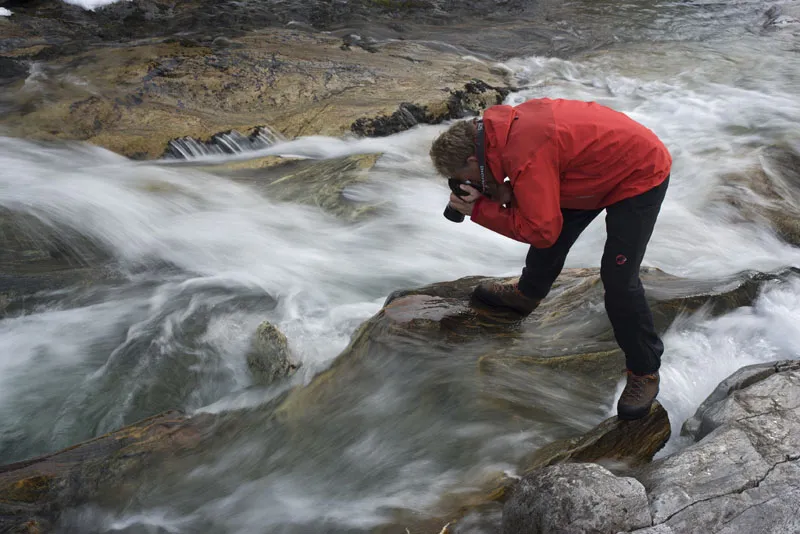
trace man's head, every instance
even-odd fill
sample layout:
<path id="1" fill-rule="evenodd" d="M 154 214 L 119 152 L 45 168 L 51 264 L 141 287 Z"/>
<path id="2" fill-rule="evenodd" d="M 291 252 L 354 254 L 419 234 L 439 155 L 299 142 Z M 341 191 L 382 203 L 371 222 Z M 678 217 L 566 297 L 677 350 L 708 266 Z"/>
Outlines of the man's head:
<path id="1" fill-rule="evenodd" d="M 456 178 L 462 181 L 470 181 L 476 184 L 480 183 L 480 172 L 477 157 L 475 153 L 476 127 L 473 120 L 455 122 L 451 127 L 434 140 L 430 152 L 431 159 L 438 173 L 448 178 Z"/>

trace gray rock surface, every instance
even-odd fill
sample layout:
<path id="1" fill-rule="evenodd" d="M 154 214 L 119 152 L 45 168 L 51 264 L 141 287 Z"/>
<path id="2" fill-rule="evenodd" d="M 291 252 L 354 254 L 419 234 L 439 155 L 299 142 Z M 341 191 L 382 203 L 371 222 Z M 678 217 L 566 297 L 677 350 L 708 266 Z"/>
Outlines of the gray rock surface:
<path id="1" fill-rule="evenodd" d="M 800 446 L 800 361 L 785 361 L 771 364 L 743 368 L 720 384 L 684 428 L 685 433 L 700 441 L 674 455 L 655 462 L 642 470 L 637 477 L 647 490 L 654 525 L 663 530 L 647 529 L 635 532 L 639 534 L 726 533 L 800 533 Z"/>
<path id="2" fill-rule="evenodd" d="M 651 519 L 644 487 L 634 478 L 619 478 L 600 465 L 571 463 L 552 466 L 538 470 L 523 478 L 504 507 L 502 529 L 503 534 L 592 533 L 615 533 L 622 529 L 634 529 L 651 525 Z"/>

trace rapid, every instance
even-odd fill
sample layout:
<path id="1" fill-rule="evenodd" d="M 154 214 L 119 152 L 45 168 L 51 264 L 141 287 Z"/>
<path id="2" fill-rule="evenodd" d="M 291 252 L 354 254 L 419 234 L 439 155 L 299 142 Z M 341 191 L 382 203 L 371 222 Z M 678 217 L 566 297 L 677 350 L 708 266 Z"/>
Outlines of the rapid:
<path id="1" fill-rule="evenodd" d="M 265 406 L 289 387 L 305 384 L 329 367 L 359 325 L 377 312 L 391 291 L 472 275 L 517 275 L 527 248 L 467 222 L 455 225 L 441 217 L 449 190 L 434 174 L 426 151 L 444 125 L 422 126 L 383 139 L 304 137 L 234 154 L 205 154 L 183 161 L 134 162 L 100 148 L 76 144 L 51 145 L 0 136 L 0 209 L 33 217 L 55 231 L 91 242 L 112 257 L 118 276 L 92 287 L 74 285 L 54 292 L 24 312 L 6 315 L 0 324 L 0 464 L 64 448 L 166 409 L 216 413 Z M 686 278 L 723 278 L 746 270 L 769 271 L 800 265 L 800 249 L 787 245 L 765 226 L 738 222 L 734 209 L 715 198 L 727 175 L 761 163 L 762 147 L 783 143 L 800 150 L 800 63 L 797 28 L 762 30 L 764 3 L 661 3 L 657 8 L 642 2 L 617 6 L 593 4 L 602 22 L 619 25 L 627 40 L 567 59 L 521 56 L 498 65 L 512 72 L 520 88 L 506 99 L 509 104 L 540 96 L 593 100 L 627 113 L 657 132 L 674 158 L 671 186 L 643 263 Z M 447 401 L 448 368 L 424 377 L 411 357 L 349 393 L 359 400 L 352 407 L 289 433 L 254 426 L 180 478 L 155 479 L 132 499 L 70 511 L 62 526 L 67 532 L 362 532 L 381 524 L 399 507 L 425 512 L 439 495 L 494 469 L 510 469 L 529 437 L 507 423 L 468 413 Z M 702 313 L 678 318 L 665 336 L 660 400 L 670 414 L 674 436 L 663 455 L 683 445 L 676 430 L 723 378 L 744 365 L 800 355 L 800 282 L 767 287 L 754 304 L 713 319 Z M 380 216 L 349 223 L 306 204 L 272 200 L 225 175 L 224 163 L 273 154 L 318 159 L 382 152 L 368 182 L 346 190 L 352 200 L 381 203 Z M 285 333 L 302 366 L 289 382 L 270 388 L 252 387 L 244 358 L 254 329 L 266 319 Z M 608 391 L 600 406 L 585 407 L 580 393 L 556 381 L 540 393 L 561 400 L 562 414 L 575 428 L 587 429 L 612 414 L 616 391 Z M 570 253 L 566 267 L 598 267 L 605 233 L 602 216 L 589 227 Z M 440 390 L 441 403 L 423 418 L 418 411 L 422 386 Z M 548 441 L 548 425 L 530 423 L 538 442 Z"/>

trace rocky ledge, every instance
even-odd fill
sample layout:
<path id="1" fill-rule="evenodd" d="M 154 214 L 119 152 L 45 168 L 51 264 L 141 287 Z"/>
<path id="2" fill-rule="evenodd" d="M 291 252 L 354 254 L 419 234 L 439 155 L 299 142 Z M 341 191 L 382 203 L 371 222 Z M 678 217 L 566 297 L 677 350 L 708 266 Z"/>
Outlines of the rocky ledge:
<path id="1" fill-rule="evenodd" d="M 800 495 L 800 362 L 793 360 L 745 367 L 721 383 L 684 426 L 684 433 L 695 440 L 694 444 L 668 457 L 657 460 L 628 476 L 620 478 L 598 464 L 586 463 L 554 466 L 538 470 L 524 477 L 503 509 L 503 534 L 573 533 L 686 534 L 695 532 L 736 533 L 791 533 L 800 530 L 797 508 Z"/>
<path id="2" fill-rule="evenodd" d="M 464 59 L 460 53 L 437 50 L 434 46 L 410 41 L 391 41 L 377 44 L 370 52 L 358 47 L 343 46 L 341 38 L 289 29 L 270 29 L 233 37 L 164 39 L 93 48 L 78 53 L 49 58 L 40 44 L 16 49 L 9 54 L 20 74 L 6 83 L 3 99 L 7 111 L 0 116 L 0 126 L 13 135 L 40 140 L 77 140 L 90 142 L 136 159 L 150 159 L 164 156 L 170 141 L 188 137 L 205 142 L 222 133 L 233 131 L 245 137 L 262 127 L 284 138 L 312 135 L 387 135 L 424 123 L 436 123 L 473 114 L 503 101 L 510 88 L 505 71 L 494 69 L 491 63 Z"/>

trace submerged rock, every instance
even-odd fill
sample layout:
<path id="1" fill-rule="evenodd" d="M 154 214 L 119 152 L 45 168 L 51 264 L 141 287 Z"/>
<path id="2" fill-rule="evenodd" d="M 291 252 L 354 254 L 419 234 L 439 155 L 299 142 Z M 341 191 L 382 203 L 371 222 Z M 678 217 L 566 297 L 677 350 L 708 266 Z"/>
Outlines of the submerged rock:
<path id="1" fill-rule="evenodd" d="M 78 505 L 104 494 L 103 490 L 113 487 L 114 493 L 134 489 L 124 483 L 148 468 L 158 467 L 164 470 L 166 458 L 175 458 L 204 446 L 214 434 L 216 418 L 208 415 L 201 415 L 190 418 L 179 412 L 171 411 L 151 417 L 119 430 L 73 446 L 58 452 L 12 464 L 0 466 L 0 532 L 17 532 L 24 533 L 51 532 L 62 508 Z"/>
<path id="2" fill-rule="evenodd" d="M 251 349 L 247 355 L 247 364 L 257 383 L 268 384 L 285 377 L 295 372 L 300 365 L 294 361 L 286 336 L 270 323 L 265 321 L 259 325 L 254 337 Z"/>
<path id="3" fill-rule="evenodd" d="M 513 495 L 506 503 L 503 510 L 502 527 L 503 534 L 580 534 L 588 532 L 614 534 L 618 531 L 648 526 L 652 523 L 645 488 L 635 478 L 619 478 L 601 466 L 594 464 L 564 464 L 544 468 L 524 477 L 516 487 Z"/>
<path id="4" fill-rule="evenodd" d="M 718 191 L 717 198 L 737 210 L 737 222 L 756 222 L 772 228 L 785 242 L 800 247 L 800 154 L 797 147 L 787 146 L 771 146 L 763 148 L 760 155 L 760 165 L 747 170 L 741 174 L 732 174 L 724 177 L 723 185 Z"/>

